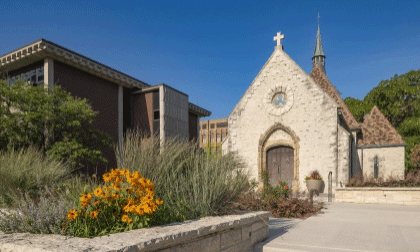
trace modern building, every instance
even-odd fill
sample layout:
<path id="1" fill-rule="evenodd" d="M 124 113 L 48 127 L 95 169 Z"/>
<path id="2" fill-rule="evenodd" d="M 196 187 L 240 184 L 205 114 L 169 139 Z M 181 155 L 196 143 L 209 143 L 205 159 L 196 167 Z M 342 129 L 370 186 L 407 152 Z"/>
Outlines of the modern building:
<path id="1" fill-rule="evenodd" d="M 223 119 L 200 121 L 200 141 L 199 146 L 202 148 L 208 148 L 211 153 L 216 153 L 221 152 L 221 144 L 225 139 L 228 133 L 228 122 L 227 118 Z"/>
<path id="2" fill-rule="evenodd" d="M 12 84 L 19 79 L 30 82 L 34 85 L 42 85 L 48 88 L 58 85 L 76 97 L 86 98 L 94 110 L 99 112 L 94 121 L 94 126 L 101 131 L 110 135 L 115 143 L 122 140 L 125 132 L 129 129 L 139 129 L 148 133 L 158 135 L 162 141 L 167 137 L 174 136 L 189 140 L 198 139 L 199 128 L 199 117 L 209 116 L 211 112 L 189 102 L 188 95 L 164 84 L 152 86 L 142 81 L 127 75 L 112 68 L 47 40 L 41 39 L 0 56 L 0 73 L 4 80 Z M 116 167 L 116 161 L 113 149 L 107 148 L 102 150 L 104 155 L 109 160 L 108 167 Z M 107 167 L 98 167 L 99 173 L 104 171 Z"/>

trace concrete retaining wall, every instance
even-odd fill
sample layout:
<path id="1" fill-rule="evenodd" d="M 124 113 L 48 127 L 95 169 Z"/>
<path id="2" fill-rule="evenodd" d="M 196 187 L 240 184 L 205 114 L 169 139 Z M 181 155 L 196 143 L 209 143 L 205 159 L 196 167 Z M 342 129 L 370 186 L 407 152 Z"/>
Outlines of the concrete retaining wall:
<path id="1" fill-rule="evenodd" d="M 336 188 L 335 197 L 335 202 L 362 203 L 387 204 L 412 205 L 420 205 L 420 188 L 399 188 L 377 187 L 359 187 L 357 188 Z"/>
<path id="2" fill-rule="evenodd" d="M 89 239 L 90 238 L 71 238 L 59 235 L 12 234 L 6 234 L 0 233 L 0 252 L 25 251 L 34 251 L 38 252 L 55 251 L 63 252 L 72 251 L 125 251 L 129 252 L 146 251 L 162 251 L 166 252 L 179 251 L 183 252 L 192 251 L 253 251 L 254 245 L 264 240 L 268 237 L 268 221 L 270 214 L 269 212 L 254 212 L 240 215 L 236 215 L 217 217 L 208 217 L 181 223 L 176 223 L 164 226 L 136 230 Z"/>

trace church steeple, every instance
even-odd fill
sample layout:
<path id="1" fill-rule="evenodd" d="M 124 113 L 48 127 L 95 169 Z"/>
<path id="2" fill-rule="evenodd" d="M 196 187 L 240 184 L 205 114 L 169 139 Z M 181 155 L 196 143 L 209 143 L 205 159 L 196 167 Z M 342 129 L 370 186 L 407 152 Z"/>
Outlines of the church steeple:
<path id="1" fill-rule="evenodd" d="M 326 56 L 324 55 L 323 50 L 321 38 L 319 22 L 319 19 L 320 17 L 318 12 L 318 27 L 316 41 L 315 47 L 314 54 L 312 58 L 313 63 L 313 67 L 316 67 L 314 66 L 318 65 L 323 69 L 324 73 L 326 73 L 325 66 L 325 60 Z"/>

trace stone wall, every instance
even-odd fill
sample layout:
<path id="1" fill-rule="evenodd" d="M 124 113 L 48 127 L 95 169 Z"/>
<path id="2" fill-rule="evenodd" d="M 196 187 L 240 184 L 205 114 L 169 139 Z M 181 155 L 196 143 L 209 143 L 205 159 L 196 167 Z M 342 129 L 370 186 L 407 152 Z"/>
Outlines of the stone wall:
<path id="1" fill-rule="evenodd" d="M 364 176 L 373 176 L 374 172 L 374 159 L 376 155 L 378 157 L 379 173 L 378 177 L 384 178 L 385 179 L 391 176 L 395 178 L 404 178 L 404 172 L 405 166 L 404 162 L 405 154 L 405 146 L 398 146 L 396 147 L 382 147 L 368 148 L 358 149 L 358 153 L 361 160 L 362 169 L 361 169 Z"/>
<path id="2" fill-rule="evenodd" d="M 132 252 L 145 251 L 160 251 L 164 252 L 177 251 L 185 252 L 190 251 L 253 251 L 254 245 L 264 240 L 268 237 L 268 223 L 270 212 L 254 212 L 240 215 L 236 215 L 216 217 L 209 217 L 188 221 L 181 223 L 174 223 L 169 225 L 136 230 L 89 239 L 90 238 L 71 238 L 59 235 L 10 234 L 4 234 L 0 233 L 0 251 L 4 252 L 21 251 L 35 251 L 39 252 L 54 251 L 66 252 L 75 251 L 128 251 Z"/>
<path id="3" fill-rule="evenodd" d="M 411 205 L 420 205 L 420 188 L 395 188 L 373 187 L 359 187 L 357 188 L 337 188 L 335 194 L 335 202 L 360 203 L 388 204 Z"/>

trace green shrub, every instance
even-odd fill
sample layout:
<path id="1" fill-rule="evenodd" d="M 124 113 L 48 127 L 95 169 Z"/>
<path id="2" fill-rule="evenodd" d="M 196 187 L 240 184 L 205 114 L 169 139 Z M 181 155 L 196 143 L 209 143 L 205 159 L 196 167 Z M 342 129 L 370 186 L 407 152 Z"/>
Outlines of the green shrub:
<path id="1" fill-rule="evenodd" d="M 72 171 L 68 163 L 64 163 L 44 156 L 43 153 L 34 147 L 30 147 L 17 150 L 12 149 L 4 152 L 0 152 L 0 198 L 2 206 L 11 206 L 15 205 L 26 195 L 29 197 L 37 195 L 37 191 L 44 188 L 46 186 L 52 188 L 69 177 Z"/>
<path id="2" fill-rule="evenodd" d="M 263 197 L 268 197 L 272 196 L 276 198 L 289 198 L 291 191 L 288 187 L 288 183 L 280 180 L 277 185 L 273 187 L 268 183 L 264 186 L 263 193 L 262 192 Z"/>
<path id="3" fill-rule="evenodd" d="M 205 216 L 225 214 L 234 209 L 234 205 L 243 189 L 248 185 L 248 174 L 244 173 L 243 165 L 235 154 L 221 156 L 217 155 L 209 156 L 199 150 L 197 143 L 181 141 L 175 138 L 166 138 L 164 146 L 160 147 L 160 140 L 156 137 L 148 137 L 135 131 L 127 133 L 122 145 L 116 151 L 118 167 L 127 169 L 132 172 L 137 171 L 152 181 L 157 189 L 156 193 L 165 203 L 164 211 L 154 224 L 167 223 L 186 220 Z"/>

